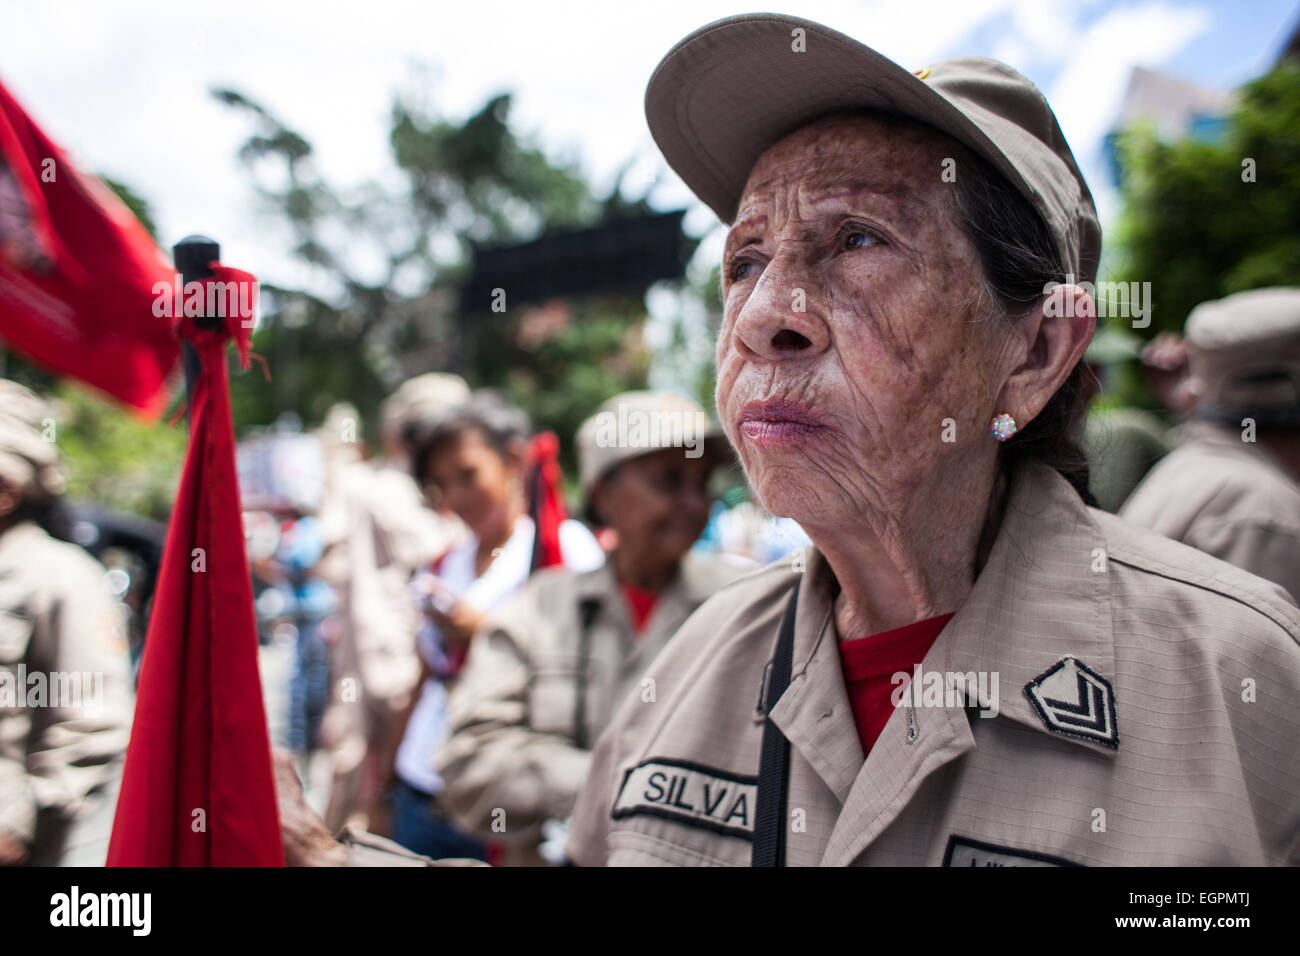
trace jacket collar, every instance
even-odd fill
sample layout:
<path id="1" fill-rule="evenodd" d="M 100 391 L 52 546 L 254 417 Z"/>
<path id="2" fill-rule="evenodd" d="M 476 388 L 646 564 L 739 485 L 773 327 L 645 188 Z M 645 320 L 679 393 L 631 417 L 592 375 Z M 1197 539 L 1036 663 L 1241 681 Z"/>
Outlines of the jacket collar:
<path id="1" fill-rule="evenodd" d="M 1111 757 L 1117 753 L 1118 733 L 1113 744 L 1100 741 L 1096 735 L 1065 733 L 1062 721 L 1051 726 L 1030 692 L 1031 683 L 1042 680 L 1061 663 L 1093 684 L 1100 699 L 1110 710 L 1110 731 L 1124 703 L 1114 698 L 1115 673 L 1110 584 L 1106 539 L 1094 516 L 1069 483 L 1049 466 L 1030 462 L 1014 473 L 1003 520 L 986 563 L 967 598 L 936 642 L 936 666 L 946 671 L 997 674 L 999 683 L 999 715 L 1045 734 Z M 1052 684 L 1059 691 L 1063 687 L 1059 679 Z"/>
<path id="2" fill-rule="evenodd" d="M 1108 689 L 1112 723 L 1122 723 L 1124 702 L 1114 698 L 1115 672 L 1110 588 L 1105 537 L 1087 506 L 1064 478 L 1046 465 L 1028 462 L 1013 472 L 1002 522 L 986 562 L 967 597 L 922 662 L 922 670 L 969 674 L 997 676 L 999 717 L 1112 758 L 1118 748 L 1088 735 L 1063 732 L 1067 723 L 1050 724 L 1030 693 L 1030 685 L 1046 676 L 1070 657 L 1100 678 L 1099 694 Z M 800 591 L 791 686 L 771 714 L 797 747 L 801 736 L 807 745 L 799 748 L 839 798 L 844 800 L 860 765 L 845 766 L 840 749 L 829 744 L 852 720 L 837 653 L 832 601 L 838 586 L 832 569 L 822 554 L 811 546 L 801 551 L 805 568 Z M 893 716 L 881 739 L 921 713 Z M 948 728 L 962 737 L 962 727 Z M 837 720 L 825 719 L 838 710 Z"/>
<path id="3" fill-rule="evenodd" d="M 661 594 L 661 600 L 670 597 L 676 599 L 680 596 L 696 607 L 713 594 L 716 587 L 716 580 L 703 573 L 701 559 L 689 550 L 680 561 L 678 572 Z M 579 599 L 591 598 L 603 601 L 620 593 L 611 554 L 598 568 L 576 575 L 575 586 Z"/>
<path id="4" fill-rule="evenodd" d="M 621 593 L 612 560 L 608 559 L 599 567 L 576 576 L 574 586 L 578 603 L 593 601 L 602 608 L 598 616 L 614 624 L 621 636 L 628 659 L 628 666 L 644 667 L 673 635 L 688 616 L 717 589 L 717 575 L 708 573 L 704 560 L 689 550 L 682 558 L 676 575 L 660 594 L 644 630 L 638 634 L 634 626 L 631 613 Z"/>
<path id="5" fill-rule="evenodd" d="M 1113 697 L 1114 661 L 1105 543 L 1095 519 L 1068 483 L 1049 468 L 1035 464 L 1022 467 L 1012 477 L 1003 519 L 987 560 L 969 594 L 922 661 L 922 671 L 984 674 L 998 676 L 998 717 L 1112 758 L 1116 751 L 1111 746 L 1068 731 L 1079 664 L 1094 675 L 1108 712 L 1110 730 L 1124 713 Z M 972 725 L 984 718 L 968 715 L 964 706 L 900 706 L 893 712 L 865 762 L 844 685 L 833 617 L 835 577 L 824 557 L 812 547 L 801 552 L 806 566 L 800 589 L 791 684 L 769 715 L 842 806 L 821 858 L 826 866 L 850 863 L 897 817 L 928 776 L 976 746 Z M 1051 685 L 1047 708 L 1058 720 L 1054 728 L 1036 708 L 1027 690 L 1059 668 L 1070 668 Z M 1096 699 L 1088 697 L 1082 703 L 1096 714 Z M 791 775 L 803 772 L 795 762 Z"/>

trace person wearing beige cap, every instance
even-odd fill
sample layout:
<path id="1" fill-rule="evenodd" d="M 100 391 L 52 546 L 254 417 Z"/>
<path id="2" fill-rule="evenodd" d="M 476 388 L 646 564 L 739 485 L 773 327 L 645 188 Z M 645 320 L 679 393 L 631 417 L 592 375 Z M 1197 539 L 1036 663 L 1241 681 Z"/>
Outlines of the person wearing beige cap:
<path id="1" fill-rule="evenodd" d="M 650 131 L 672 167 L 729 228 L 721 259 L 723 315 L 717 343 L 717 413 L 756 497 L 772 514 L 795 518 L 814 544 L 722 588 L 692 615 L 641 677 L 654 682 L 654 701 L 629 695 L 597 741 L 570 825 L 566 856 L 578 865 L 1226 865 L 1300 863 L 1300 612 L 1279 586 L 1091 507 L 1086 458 L 1078 447 L 1084 353 L 1096 326 L 1086 282 L 1094 281 L 1102 239 L 1091 195 L 1047 102 L 1023 76 L 997 61 L 965 56 L 910 70 L 828 27 L 795 17 L 756 13 L 710 23 L 678 42 L 653 72 L 645 99 Z"/>
<path id="2" fill-rule="evenodd" d="M 508 865 L 546 865 L 562 856 L 564 826 L 590 760 L 590 748 L 624 698 L 656 699 L 654 683 L 641 680 L 642 673 L 699 604 L 749 568 L 697 555 L 690 550 L 708 519 L 710 474 L 735 461 L 725 437 L 696 401 L 667 392 L 628 392 L 611 398 L 578 429 L 577 442 L 581 483 L 589 522 L 612 531 L 617 545 L 600 568 L 584 571 L 560 568 L 539 570 L 473 639 L 467 663 L 449 700 L 451 733 L 438 751 L 437 771 L 441 779 L 440 805 L 462 829 L 503 848 L 498 862 Z M 305 812 L 297 787 L 282 788 L 282 816 L 295 824 L 286 837 L 292 863 L 346 862 L 350 865 L 404 865 L 425 860 L 356 827 L 343 830 L 344 850 Z"/>
<path id="3" fill-rule="evenodd" d="M 1120 513 L 1125 518 L 1277 583 L 1300 603 L 1300 288 L 1270 288 L 1243 292 L 1196 306 L 1184 325 L 1191 391 L 1195 403 L 1192 421 L 1184 427 L 1183 441 L 1138 487 Z"/>
<path id="4" fill-rule="evenodd" d="M 584 778 L 592 745 L 622 700 L 632 694 L 654 700 L 653 682 L 640 682 L 642 673 L 695 608 L 746 568 L 694 554 L 691 549 L 707 522 L 710 503 L 709 476 L 731 460 L 726 439 L 694 400 L 667 392 L 629 392 L 611 398 L 579 428 L 577 439 L 581 483 L 590 522 L 612 530 L 618 543 L 602 567 L 582 573 L 558 569 L 538 572 L 523 591 L 474 639 L 465 673 L 450 698 L 451 735 L 438 756 L 446 807 L 461 827 L 504 846 L 503 863 L 541 865 L 543 836 L 553 863 L 563 849 L 558 836 Z"/>
<path id="5" fill-rule="evenodd" d="M 34 393 L 15 382 L 0 379 L 0 865 L 23 863 L 51 866 L 59 862 L 71 826 L 118 773 L 128 739 L 132 705 L 124 617 L 103 583 L 105 569 L 78 546 L 56 539 L 47 532 L 63 486 L 52 409 Z"/>
<path id="6" fill-rule="evenodd" d="M 411 475 L 407 442 L 411 428 L 449 415 L 469 398 L 470 390 L 461 376 L 445 373 L 426 373 L 404 381 L 380 406 L 381 455 L 374 460 L 354 462 L 342 468 L 321 516 L 335 532 L 322 563 L 340 597 L 340 634 L 330 659 L 333 687 L 323 726 L 334 769 L 325 821 L 334 832 L 349 822 L 383 827 L 386 743 L 396 732 L 419 684 L 420 668 L 415 643 L 421 620 L 407 592 L 411 574 L 466 536 L 463 524 L 453 515 L 430 508 Z M 328 424 L 332 431 L 321 440 L 357 447 L 359 422 L 342 414 Z"/>
<path id="7" fill-rule="evenodd" d="M 723 589 L 698 609 L 644 674 L 658 689 L 653 705 L 630 697 L 599 739 L 569 833 L 568 856 L 579 865 L 1081 865 L 1300 863 L 1300 613 L 1278 586 L 1091 507 L 1087 463 L 1078 446 L 1084 353 L 1096 325 L 1085 282 L 1094 281 L 1101 239 L 1092 197 L 1046 100 L 1026 79 L 1002 63 L 967 56 L 907 69 L 837 31 L 794 17 L 758 13 L 711 23 L 677 43 L 653 72 L 645 99 L 650 130 L 672 167 L 729 228 L 722 256 L 723 317 L 717 343 L 717 412 L 756 496 L 772 513 L 797 519 L 814 544 Z"/>

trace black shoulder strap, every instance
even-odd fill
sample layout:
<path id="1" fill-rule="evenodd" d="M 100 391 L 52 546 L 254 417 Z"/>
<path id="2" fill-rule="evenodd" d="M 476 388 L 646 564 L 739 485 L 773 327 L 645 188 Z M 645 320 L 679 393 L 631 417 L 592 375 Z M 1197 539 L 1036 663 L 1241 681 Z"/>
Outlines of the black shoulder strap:
<path id="1" fill-rule="evenodd" d="M 786 808 L 788 777 L 789 741 L 770 717 L 766 717 L 763 732 L 756 800 L 755 827 L 751 863 L 752 867 L 783 867 L 785 863 Z M 775 651 L 763 696 L 763 713 L 767 715 L 786 690 L 791 679 L 795 623 L 800 580 L 796 580 L 796 585 L 785 610 Z"/>
<path id="2" fill-rule="evenodd" d="M 580 604 L 580 631 L 578 636 L 577 673 L 575 677 L 575 698 L 573 719 L 574 729 L 574 745 L 580 749 L 590 749 L 586 724 L 587 684 L 591 639 L 591 631 L 595 616 L 600 607 L 600 601 L 595 598 L 586 598 Z"/>

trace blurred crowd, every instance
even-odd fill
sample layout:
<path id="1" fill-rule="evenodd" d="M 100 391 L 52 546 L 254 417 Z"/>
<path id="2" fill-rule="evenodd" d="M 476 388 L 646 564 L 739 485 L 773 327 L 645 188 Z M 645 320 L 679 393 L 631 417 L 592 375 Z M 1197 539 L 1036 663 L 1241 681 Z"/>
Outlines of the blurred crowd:
<path id="1" fill-rule="evenodd" d="M 282 739 L 308 780 L 329 780 L 313 791 L 331 830 L 351 825 L 429 856 L 538 861 L 543 824 L 559 824 L 582 779 L 582 756 L 621 694 L 694 608 L 727 580 L 807 542 L 797 525 L 772 517 L 723 487 L 734 466 L 728 444 L 697 402 L 667 393 L 635 392 L 616 396 L 595 412 L 576 436 L 582 520 L 568 517 L 555 435 L 534 433 L 528 414 L 491 389 L 474 392 L 457 376 L 431 372 L 404 383 L 380 407 L 380 448 L 365 456 L 356 409 L 339 404 L 310 435 L 288 424 L 241 443 L 240 466 L 249 552 L 263 641 L 295 646 L 288 693 L 268 695 L 288 707 Z M 540 785 L 531 800 L 482 799 L 500 775 L 518 774 L 521 749 Z M 561 606 L 528 612 L 523 633 L 511 633 L 507 609 L 533 579 Z M 539 622 L 558 623 L 581 591 L 589 609 L 577 629 L 592 646 L 578 647 L 567 632 L 546 643 Z M 689 426 L 632 439 L 598 434 L 620 417 Z M 537 721 L 557 700 L 572 713 L 551 715 L 568 738 L 559 752 L 534 735 Z M 503 832 L 531 834 L 529 846 L 492 839 L 492 810 L 501 806 Z M 513 724 L 501 720 L 506 707 L 518 710 Z M 450 785 L 439 766 L 451 761 Z M 329 774 L 312 772 L 324 758 Z"/>
<path id="2" fill-rule="evenodd" d="M 381 406 L 378 447 L 368 450 L 357 410 L 341 404 L 311 433 L 285 421 L 240 443 L 239 458 L 245 533 L 261 642 L 285 650 L 290 666 L 264 676 L 276 743 L 294 755 L 304 776 L 324 766 L 315 796 L 331 833 L 348 828 L 390 838 L 414 854 L 514 864 L 560 863 L 565 823 L 587 770 L 591 746 L 623 699 L 655 694 L 645 668 L 691 612 L 730 581 L 808 543 L 800 528 L 749 503 L 730 445 L 697 402 L 666 392 L 630 392 L 610 398 L 577 432 L 576 513 L 569 513 L 557 439 L 496 391 L 471 389 L 457 376 L 433 372 L 404 382 Z M 46 401 L 16 383 L 0 380 L 0 864 L 66 861 L 78 822 L 109 801 L 128 733 L 133 669 L 138 665 L 161 530 L 62 501 L 62 467 Z M 1086 355 L 1096 396 L 1083 428 L 1098 506 L 1270 579 L 1300 598 L 1300 289 L 1265 289 L 1204 304 L 1191 313 L 1182 336 L 1164 334 L 1145 344 L 1128 331 L 1101 330 Z M 1139 369 L 1163 408 L 1147 411 L 1106 404 L 1107 385 L 1124 366 Z M 610 440 L 605 425 L 620 418 L 703 423 L 700 430 Z M 86 675 L 75 696 L 55 675 Z M 45 695 L 32 692 L 32 674 L 49 676 Z"/>

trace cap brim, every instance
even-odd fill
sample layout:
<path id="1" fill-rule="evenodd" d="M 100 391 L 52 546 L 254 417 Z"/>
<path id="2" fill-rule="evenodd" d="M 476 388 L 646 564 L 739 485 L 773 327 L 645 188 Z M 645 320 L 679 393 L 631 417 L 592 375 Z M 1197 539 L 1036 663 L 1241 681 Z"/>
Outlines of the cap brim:
<path id="1" fill-rule="evenodd" d="M 647 85 L 645 105 L 649 128 L 665 159 L 691 189 L 724 223 L 733 223 L 750 169 L 769 146 L 819 116 L 842 110 L 877 110 L 914 119 L 948 134 L 991 162 L 1022 194 L 1034 195 L 1014 164 L 974 122 L 919 77 L 861 43 L 815 22 L 778 14 L 750 14 L 723 19 L 703 27 L 679 42 L 661 61 Z M 807 52 L 792 52 L 793 29 L 804 29 Z"/>

